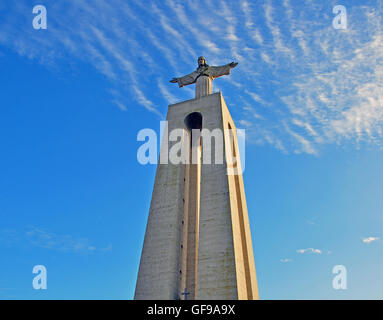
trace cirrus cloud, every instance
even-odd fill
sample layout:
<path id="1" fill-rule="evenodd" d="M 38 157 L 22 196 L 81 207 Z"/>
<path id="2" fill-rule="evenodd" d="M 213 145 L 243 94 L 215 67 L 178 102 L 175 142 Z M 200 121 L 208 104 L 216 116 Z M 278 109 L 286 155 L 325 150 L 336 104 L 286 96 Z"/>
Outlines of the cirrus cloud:
<path id="1" fill-rule="evenodd" d="M 322 250 L 313 248 L 308 248 L 304 249 L 299 249 L 298 248 L 297 253 L 302 254 L 308 253 L 311 254 L 322 254 Z"/>
<path id="2" fill-rule="evenodd" d="M 0 45 L 9 48 L 22 56 L 48 66 L 53 64 L 64 69 L 67 63 L 84 63 L 90 65 L 108 80 L 112 88 L 111 104 L 126 112 L 134 112 L 138 106 L 157 117 L 163 118 L 167 104 L 189 99 L 193 96 L 193 89 L 177 87 L 168 83 L 168 79 L 189 73 L 195 68 L 197 55 L 206 55 L 209 64 L 221 64 L 236 60 L 240 63 L 230 76 L 216 82 L 224 94 L 234 118 L 246 126 L 250 142 L 260 145 L 271 145 L 285 153 L 304 153 L 316 155 L 328 144 L 360 146 L 366 144 L 382 149 L 383 143 L 383 40 L 382 3 L 377 0 L 347 7 L 349 25 L 347 30 L 335 30 L 332 25 L 332 7 L 324 2 L 296 2 L 285 0 L 281 6 L 278 1 L 266 0 L 255 2 L 240 0 L 239 4 L 224 0 L 213 2 L 206 0 L 197 5 L 191 1 L 167 0 L 161 3 L 148 0 L 144 5 L 141 1 L 99 0 L 89 5 L 86 1 L 53 2 L 48 9 L 49 23 L 47 32 L 37 32 L 29 24 L 20 25 L 20 21 L 31 21 L 31 9 L 28 1 L 22 0 L 3 12 L 0 22 Z"/>
<path id="3" fill-rule="evenodd" d="M 375 237 L 369 236 L 371 237 L 362 238 L 362 242 L 365 243 L 369 244 L 370 243 L 380 240 L 380 238 L 379 237 Z"/>

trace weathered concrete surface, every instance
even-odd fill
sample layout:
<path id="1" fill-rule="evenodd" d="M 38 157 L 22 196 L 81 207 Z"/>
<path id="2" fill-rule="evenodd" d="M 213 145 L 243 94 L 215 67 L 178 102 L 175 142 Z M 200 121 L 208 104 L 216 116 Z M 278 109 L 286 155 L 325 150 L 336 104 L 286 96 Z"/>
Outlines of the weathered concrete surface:
<path id="1" fill-rule="evenodd" d="M 242 175 L 227 175 L 227 165 L 233 154 L 232 142 L 226 138 L 223 145 L 212 144 L 212 155 L 218 147 L 224 153 L 223 164 L 206 164 L 202 162 L 196 166 L 181 164 L 158 165 L 136 288 L 135 299 L 181 299 L 180 294 L 186 287 L 194 299 L 259 299 L 248 216 Z M 210 130 L 236 128 L 220 92 L 169 106 L 167 118 L 170 132 L 176 128 L 184 128 L 187 133 L 184 121 L 191 112 L 199 112 L 202 116 L 202 128 Z M 190 137 L 186 134 L 183 139 L 183 143 L 190 145 Z M 236 135 L 234 141 L 234 151 L 239 157 Z M 190 285 L 191 278 L 195 283 Z M 169 142 L 169 149 L 173 145 Z M 192 205 L 190 201 L 197 201 Z M 194 236 L 189 232 L 196 232 Z M 199 196 L 199 201 L 194 197 Z"/>
<path id="2" fill-rule="evenodd" d="M 210 77 L 206 76 L 200 76 L 196 81 L 196 89 L 195 98 L 198 99 L 204 96 L 210 95 L 212 92 L 212 80 Z"/>

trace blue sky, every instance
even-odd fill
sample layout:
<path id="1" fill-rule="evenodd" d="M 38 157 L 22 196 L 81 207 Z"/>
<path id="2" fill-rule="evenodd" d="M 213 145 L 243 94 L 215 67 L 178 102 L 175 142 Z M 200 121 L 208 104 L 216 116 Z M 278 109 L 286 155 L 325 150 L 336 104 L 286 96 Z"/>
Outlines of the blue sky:
<path id="1" fill-rule="evenodd" d="M 378 1 L 256 1 L 145 1 L 16 1 L 2 0 L 0 4 L 0 167 L 0 299 L 131 299 L 133 295 L 156 167 L 152 165 L 142 166 L 137 161 L 137 132 L 146 127 L 158 132 L 169 104 L 192 98 L 194 87 L 179 88 L 168 82 L 172 77 L 185 75 L 195 69 L 197 56 L 204 55 L 210 65 L 240 62 L 232 74 L 214 81 L 214 91 L 222 91 L 237 126 L 246 129 L 246 169 L 244 176 L 260 294 L 263 299 L 383 299 L 383 39 L 382 2 Z M 32 268 L 39 263 L 47 267 L 48 290 L 32 289 Z M 340 263 L 348 269 L 348 290 L 334 290 L 332 268 Z M 47 6 L 48 30 L 34 30 L 32 8 L 38 4 Z M 346 30 L 334 30 L 332 8 L 339 4 L 346 5 L 348 25 Z"/>

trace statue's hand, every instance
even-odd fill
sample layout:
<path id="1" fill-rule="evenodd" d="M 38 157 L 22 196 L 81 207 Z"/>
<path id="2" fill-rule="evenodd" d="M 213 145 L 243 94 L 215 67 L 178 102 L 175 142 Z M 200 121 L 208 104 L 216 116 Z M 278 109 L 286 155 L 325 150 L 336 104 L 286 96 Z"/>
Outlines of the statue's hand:
<path id="1" fill-rule="evenodd" d="M 173 79 L 169 81 L 172 83 L 177 83 L 178 82 L 177 78 L 173 78 Z"/>
<path id="2" fill-rule="evenodd" d="M 229 64 L 231 68 L 235 68 L 238 64 L 238 62 L 232 62 Z"/>

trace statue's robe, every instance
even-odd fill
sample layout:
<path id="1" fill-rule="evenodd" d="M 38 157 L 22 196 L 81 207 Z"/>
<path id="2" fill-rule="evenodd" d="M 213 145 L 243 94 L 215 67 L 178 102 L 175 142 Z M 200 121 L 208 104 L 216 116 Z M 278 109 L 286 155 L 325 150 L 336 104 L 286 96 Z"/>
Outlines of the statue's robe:
<path id="1" fill-rule="evenodd" d="M 179 87 L 181 87 L 195 83 L 198 77 L 203 76 L 207 76 L 211 78 L 212 80 L 221 76 L 228 75 L 230 74 L 231 67 L 230 64 L 226 64 L 228 65 L 220 66 L 200 66 L 193 72 L 189 74 L 179 78 L 177 78 L 177 80 Z"/>

